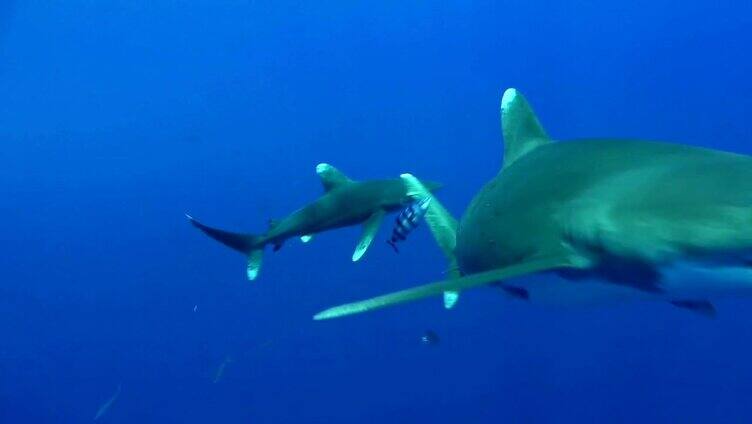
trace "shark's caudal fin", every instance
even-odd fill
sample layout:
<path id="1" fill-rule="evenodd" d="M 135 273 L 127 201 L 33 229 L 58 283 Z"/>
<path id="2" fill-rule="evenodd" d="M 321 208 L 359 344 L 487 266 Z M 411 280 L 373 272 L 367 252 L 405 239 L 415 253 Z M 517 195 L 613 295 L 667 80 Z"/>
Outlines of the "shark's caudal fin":
<path id="1" fill-rule="evenodd" d="M 551 141 L 525 98 L 514 87 L 505 91 L 502 97 L 500 109 L 502 130 L 504 141 L 504 160 L 502 169 L 509 166 L 521 157 L 538 147 Z"/>
<path id="2" fill-rule="evenodd" d="M 250 281 L 256 279 L 260 270 L 263 252 L 264 243 L 259 243 L 259 237 L 254 235 L 246 234 L 234 233 L 214 228 L 203 224 L 186 213 L 186 217 L 191 224 L 213 239 L 229 247 L 246 255 L 247 257 L 247 277 Z"/>
<path id="3" fill-rule="evenodd" d="M 425 198 L 429 197 L 433 199 L 429 204 L 424 218 L 438 245 L 444 254 L 448 262 L 448 273 L 451 279 L 459 277 L 459 270 L 456 257 L 454 253 L 456 242 L 457 222 L 422 182 L 412 175 L 407 173 L 400 175 L 406 186 L 408 196 L 419 198 Z M 451 309 L 456 303 L 459 297 L 459 292 L 452 290 L 444 292 L 444 305 L 447 309 Z"/>
<path id="4" fill-rule="evenodd" d="M 545 258 L 521 263 L 504 268 L 438 282 L 412 288 L 376 297 L 362 301 L 346 304 L 327 309 L 315 315 L 314 320 L 323 320 L 361 313 L 448 292 L 454 292 L 495 282 L 502 284 L 504 280 L 524 275 L 560 268 L 572 266 L 570 262 L 564 258 Z"/>

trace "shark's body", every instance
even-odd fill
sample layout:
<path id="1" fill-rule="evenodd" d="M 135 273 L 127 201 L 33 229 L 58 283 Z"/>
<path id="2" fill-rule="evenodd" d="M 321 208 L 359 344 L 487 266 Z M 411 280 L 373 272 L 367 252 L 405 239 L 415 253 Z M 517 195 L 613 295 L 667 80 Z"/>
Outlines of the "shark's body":
<path id="1" fill-rule="evenodd" d="M 506 168 L 482 189 L 465 213 L 457 233 L 457 260 L 464 275 L 505 267 L 535 257 L 564 257 L 589 266 L 581 270 L 546 273 L 544 278 L 528 277 L 509 281 L 509 285 L 527 289 L 530 301 L 552 303 L 595 303 L 632 297 L 662 299 L 679 302 L 700 300 L 726 293 L 752 292 L 752 159 L 744 156 L 681 145 L 617 140 L 590 140 L 547 144 L 537 148 Z"/>
<path id="2" fill-rule="evenodd" d="M 359 260 L 369 247 L 386 213 L 396 211 L 412 200 L 407 196 L 405 183 L 400 179 L 362 181 L 353 181 L 329 164 L 320 164 L 315 168 L 322 182 L 325 193 L 313 202 L 278 221 L 271 221 L 268 232 L 258 235 L 233 233 L 206 226 L 188 215 L 191 223 L 212 238 L 248 256 L 247 277 L 251 280 L 256 278 L 260 269 L 262 252 L 265 246 L 272 245 L 277 251 L 288 238 L 299 237 L 305 242 L 309 242 L 313 235 L 328 230 L 360 224 L 364 225 L 363 235 L 352 257 L 353 262 Z M 438 188 L 438 184 L 430 183 L 432 189 Z"/>
<path id="3" fill-rule="evenodd" d="M 266 234 L 259 236 L 258 243 L 277 245 L 292 237 L 311 235 L 330 230 L 364 223 L 377 212 L 393 212 L 401 208 L 408 199 L 405 194 L 404 183 L 399 179 L 390 179 L 348 183 L 327 192 L 313 202 L 296 211 L 273 225 Z"/>
<path id="4" fill-rule="evenodd" d="M 456 278 L 330 309 L 317 315 L 318 320 L 356 313 L 436 294 L 452 293 L 455 301 L 459 290 L 489 284 L 501 286 L 512 296 L 532 302 L 563 304 L 599 303 L 637 298 L 665 300 L 675 305 L 711 316 L 716 311 L 707 299 L 721 295 L 752 294 L 752 157 L 683 145 L 625 140 L 593 140 L 552 142 L 521 95 L 511 88 L 502 99 L 502 124 L 506 146 L 502 170 L 474 198 L 458 225 L 442 211 L 433 211 L 432 230 L 450 260 Z M 404 176 L 416 192 L 426 191 L 414 177 Z"/>

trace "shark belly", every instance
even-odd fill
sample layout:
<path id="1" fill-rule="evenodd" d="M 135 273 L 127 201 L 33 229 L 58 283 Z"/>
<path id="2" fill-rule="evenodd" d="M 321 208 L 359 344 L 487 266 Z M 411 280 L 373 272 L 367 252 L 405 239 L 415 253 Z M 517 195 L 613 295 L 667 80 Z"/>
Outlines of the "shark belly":
<path id="1" fill-rule="evenodd" d="M 616 284 L 600 277 L 595 273 L 582 279 L 572 280 L 552 272 L 540 273 L 510 280 L 504 285 L 525 290 L 529 301 L 538 304 L 556 306 L 589 306 L 606 305 L 636 300 L 678 301 L 712 299 L 723 297 L 752 296 L 752 268 L 739 264 L 711 264 L 695 261 L 677 261 L 671 264 L 657 268 L 660 276 L 659 290 L 648 291 L 627 285 Z"/>

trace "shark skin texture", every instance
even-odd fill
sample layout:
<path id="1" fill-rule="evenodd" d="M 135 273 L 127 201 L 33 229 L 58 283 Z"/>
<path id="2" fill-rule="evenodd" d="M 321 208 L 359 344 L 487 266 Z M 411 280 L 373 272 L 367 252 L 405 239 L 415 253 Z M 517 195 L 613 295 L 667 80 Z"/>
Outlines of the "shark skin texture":
<path id="1" fill-rule="evenodd" d="M 299 237 L 304 244 L 310 242 L 314 235 L 321 232 L 349 226 L 363 224 L 363 232 L 352 258 L 353 262 L 358 261 L 365 253 L 371 244 L 386 213 L 397 211 L 413 200 L 408 194 L 404 183 L 400 178 L 382 180 L 354 181 L 329 164 L 323 163 L 316 166 L 316 171 L 322 183 L 324 194 L 311 203 L 297 210 L 279 221 L 270 221 L 268 232 L 261 234 L 235 233 L 210 227 L 185 214 L 191 224 L 213 239 L 247 256 L 247 279 L 252 280 L 257 278 L 260 270 L 264 246 L 271 245 L 276 252 L 288 238 Z M 437 190 L 441 185 L 433 182 L 428 184 L 431 190 Z"/>
<path id="2" fill-rule="evenodd" d="M 709 297 L 752 295 L 752 157 L 733 153 L 671 143 L 617 139 L 593 139 L 556 142 L 549 137 L 524 97 L 516 89 L 507 89 L 501 101 L 501 123 L 505 143 L 502 170 L 476 194 L 452 234 L 451 224 L 431 229 L 456 274 L 443 281 L 328 309 L 313 317 L 318 320 L 364 312 L 435 295 L 485 285 L 502 287 L 511 297 L 528 302 L 557 305 L 596 305 L 635 299 L 664 301 L 672 305 L 711 318 L 717 313 Z M 428 189 L 412 176 L 405 176 L 417 191 Z M 431 206 L 441 207 L 435 198 Z"/>

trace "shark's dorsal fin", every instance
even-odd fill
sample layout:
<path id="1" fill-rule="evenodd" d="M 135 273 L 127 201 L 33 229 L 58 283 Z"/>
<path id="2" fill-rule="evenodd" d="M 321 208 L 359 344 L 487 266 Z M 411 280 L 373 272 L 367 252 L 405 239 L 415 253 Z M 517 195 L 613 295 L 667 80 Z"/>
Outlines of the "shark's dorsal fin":
<path id="1" fill-rule="evenodd" d="M 324 190 L 327 192 L 335 188 L 353 182 L 349 178 L 336 168 L 326 163 L 321 163 L 316 166 L 316 171 L 321 180 Z"/>
<path id="2" fill-rule="evenodd" d="M 540 124 L 535 114 L 523 96 L 513 87 L 504 92 L 501 102 L 501 123 L 504 140 L 504 148 L 503 169 L 509 166 L 521 157 L 538 147 L 551 141 L 543 128 Z"/>

